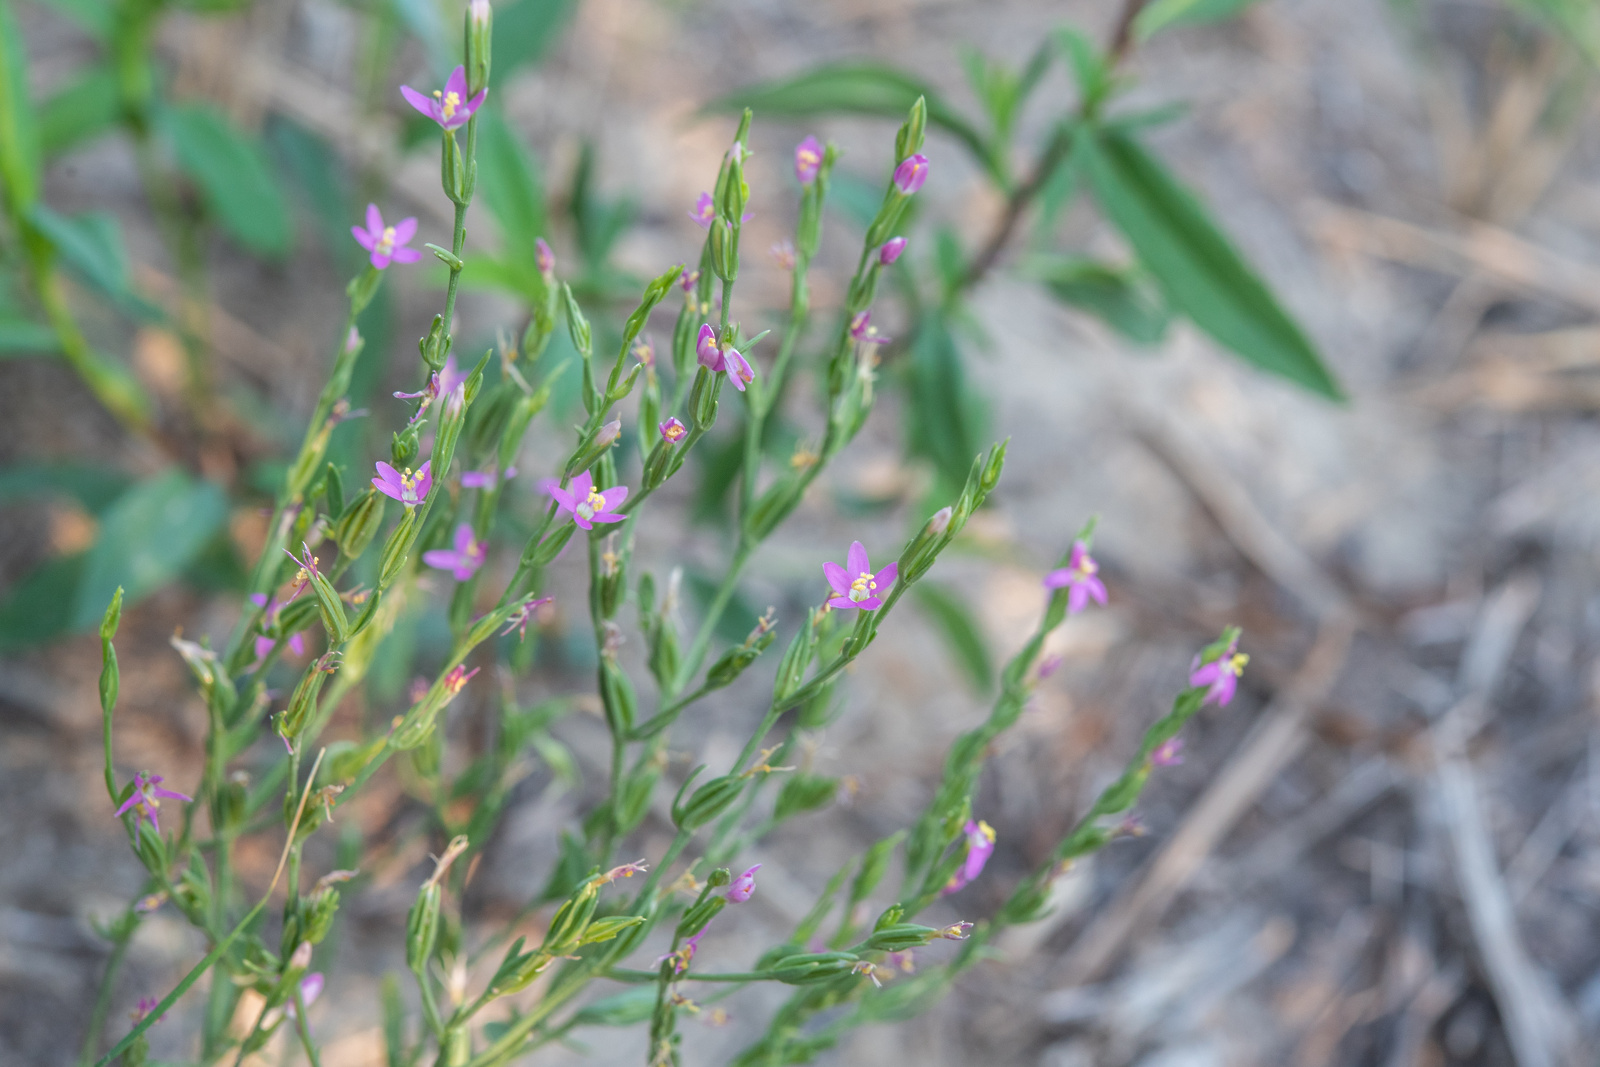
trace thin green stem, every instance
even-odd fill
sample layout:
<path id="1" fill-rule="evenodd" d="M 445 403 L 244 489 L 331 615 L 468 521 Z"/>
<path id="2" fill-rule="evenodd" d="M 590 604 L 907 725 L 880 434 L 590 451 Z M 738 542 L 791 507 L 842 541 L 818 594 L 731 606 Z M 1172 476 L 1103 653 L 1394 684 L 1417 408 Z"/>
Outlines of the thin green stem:
<path id="1" fill-rule="evenodd" d="M 293 992 L 296 1026 L 301 1045 L 307 1056 L 311 1067 L 321 1067 L 320 1061 L 315 1044 L 310 1033 L 305 1001 L 297 983 Z"/>
<path id="2" fill-rule="evenodd" d="M 114 990 L 115 980 L 129 948 L 132 937 L 138 926 L 135 911 L 130 907 L 118 923 L 113 940 L 113 945 L 99 987 L 79 1062 L 84 1067 L 93 1064 L 95 1051 L 100 1045 Z"/>

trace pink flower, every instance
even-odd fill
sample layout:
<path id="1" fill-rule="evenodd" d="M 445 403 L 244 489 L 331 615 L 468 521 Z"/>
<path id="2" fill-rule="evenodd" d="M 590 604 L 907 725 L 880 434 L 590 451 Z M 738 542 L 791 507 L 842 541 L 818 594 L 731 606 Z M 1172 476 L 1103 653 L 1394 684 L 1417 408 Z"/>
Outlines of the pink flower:
<path id="1" fill-rule="evenodd" d="M 586 530 L 592 529 L 592 523 L 612 523 L 624 521 L 625 516 L 615 513 L 614 509 L 622 504 L 628 494 L 627 486 L 619 486 L 599 492 L 594 487 L 591 473 L 586 471 L 573 479 L 570 490 L 563 489 L 558 485 L 552 486 L 549 491 L 558 504 L 560 510 L 569 513 L 578 526 Z"/>
<path id="2" fill-rule="evenodd" d="M 770 251 L 775 261 L 780 268 L 787 271 L 792 271 L 796 264 L 796 254 L 794 246 L 788 239 L 774 243 L 771 247 Z"/>
<path id="3" fill-rule="evenodd" d="M 159 1007 L 160 999 L 152 997 L 142 997 L 138 1000 L 136 1008 L 129 1015 L 135 1025 L 141 1022 Z M 163 1021 L 158 1018 L 155 1022 Z"/>
<path id="4" fill-rule="evenodd" d="M 929 163 L 927 158 L 920 153 L 911 156 L 900 163 L 895 170 L 892 177 L 893 184 L 904 195 L 910 196 L 918 192 L 927 178 Z"/>
<path id="5" fill-rule="evenodd" d="M 431 550 L 423 553 L 423 560 L 428 566 L 443 570 L 451 570 L 456 581 L 468 581 L 484 563 L 486 556 L 487 544 L 476 539 L 472 526 L 468 523 L 460 523 L 454 533 L 453 548 Z"/>
<path id="6" fill-rule="evenodd" d="M 481 667 L 467 671 L 463 664 L 458 664 L 447 673 L 444 680 L 444 689 L 447 699 L 453 698 L 464 688 L 468 681 L 480 671 Z"/>
<path id="7" fill-rule="evenodd" d="M 880 587 L 885 591 L 897 579 L 898 563 L 892 563 L 875 574 L 871 570 L 868 554 L 861 542 L 855 541 L 850 546 L 845 567 L 826 561 L 822 567 L 835 596 L 828 601 L 828 606 L 838 609 L 876 610 L 884 603 L 879 594 Z"/>
<path id="8" fill-rule="evenodd" d="M 430 97 L 407 86 L 401 86 L 401 92 L 408 103 L 425 116 L 437 122 L 446 130 L 453 130 L 466 124 L 485 99 L 487 89 L 483 89 L 469 100 L 466 99 L 468 89 L 464 66 L 457 66 L 450 75 L 443 90 L 436 90 Z"/>
<path id="9" fill-rule="evenodd" d="M 264 593 L 254 593 L 249 595 L 249 599 L 259 607 L 263 608 L 262 628 L 271 628 L 277 625 L 278 617 L 284 605 L 280 605 L 275 597 L 269 599 Z M 277 644 L 276 639 L 263 635 L 259 635 L 253 640 L 257 664 L 261 663 Z M 297 656 L 305 655 L 304 634 L 297 632 L 288 638 L 290 650 Z"/>
<path id="10" fill-rule="evenodd" d="M 1166 767 L 1180 765 L 1183 761 L 1182 752 L 1184 745 L 1183 739 L 1179 737 L 1173 737 L 1161 743 L 1151 752 L 1150 761 L 1153 766 Z"/>
<path id="11" fill-rule="evenodd" d="M 519 640 L 525 639 L 527 626 L 533 618 L 538 609 L 554 601 L 553 595 L 540 598 L 530 598 L 522 603 L 506 620 L 509 624 L 506 630 L 502 631 L 502 636 L 508 635 L 514 630 L 519 631 Z"/>
<path id="12" fill-rule="evenodd" d="M 658 428 L 663 439 L 670 445 L 676 443 L 688 434 L 688 429 L 677 417 L 670 417 L 664 422 L 660 423 Z"/>
<path id="13" fill-rule="evenodd" d="M 684 269 L 680 276 L 679 281 L 680 287 L 685 294 L 693 293 L 701 273 L 697 270 L 692 270 Z"/>
<path id="14" fill-rule="evenodd" d="M 413 507 L 421 503 L 428 495 L 432 487 L 431 460 L 424 462 L 415 473 L 408 467 L 403 473 L 381 460 L 375 464 L 379 476 L 372 479 L 371 484 L 381 493 L 399 501 L 407 507 Z"/>
<path id="15" fill-rule="evenodd" d="M 471 374 L 460 370 L 456 364 L 455 357 L 451 354 L 441 370 L 431 374 L 428 382 L 421 391 L 409 393 L 396 391 L 392 395 L 398 399 L 421 399 L 421 403 L 408 424 L 416 422 L 433 402 L 442 396 L 451 401 L 459 389 L 464 399 L 464 387 Z"/>
<path id="16" fill-rule="evenodd" d="M 1238 680 L 1249 659 L 1248 655 L 1236 653 L 1236 640 L 1214 661 L 1202 664 L 1197 654 L 1191 665 L 1189 684 L 1195 687 L 1208 687 L 1202 702 L 1226 706 L 1235 694 Z"/>
<path id="17" fill-rule="evenodd" d="M 808 136 L 796 146 L 794 164 L 796 177 L 802 185 L 809 185 L 817 176 L 823 157 L 823 148 L 814 136 Z"/>
<path id="18" fill-rule="evenodd" d="M 748 383 L 753 381 L 754 373 L 750 365 L 738 351 L 727 345 L 718 343 L 715 329 L 708 323 L 701 326 L 698 336 L 696 350 L 698 362 L 714 373 L 726 372 L 730 381 L 738 391 L 744 391 Z"/>
<path id="19" fill-rule="evenodd" d="M 350 229 L 357 242 L 370 253 L 370 262 L 375 269 L 383 270 L 393 261 L 401 263 L 414 263 L 422 258 L 422 252 L 404 246 L 415 236 L 418 226 L 416 217 L 408 217 L 391 226 L 386 226 L 376 203 L 369 203 L 366 214 L 366 228 L 355 226 Z"/>
<path id="20" fill-rule="evenodd" d="M 702 930 L 686 940 L 682 946 L 675 951 L 658 958 L 657 964 L 671 960 L 671 969 L 674 976 L 679 977 L 686 973 L 697 950 L 699 941 L 704 935 L 706 929 Z"/>
<path id="21" fill-rule="evenodd" d="M 536 260 L 539 271 L 548 278 L 553 274 L 555 267 L 555 258 L 552 250 L 543 237 L 537 237 L 535 241 L 536 249 Z"/>
<path id="22" fill-rule="evenodd" d="M 492 490 L 501 479 L 508 481 L 515 477 L 518 469 L 510 465 L 501 476 L 493 467 L 483 471 L 465 471 L 461 476 L 461 487 L 466 488 Z"/>
<path id="23" fill-rule="evenodd" d="M 893 339 L 881 334 L 871 324 L 871 314 L 870 309 L 859 313 L 852 318 L 849 330 L 850 337 L 859 343 L 880 344 L 889 343 Z"/>
<path id="24" fill-rule="evenodd" d="M 880 247 L 878 254 L 879 263 L 884 266 L 892 265 L 899 257 L 905 248 L 908 240 L 902 236 L 895 236 Z"/>
<path id="25" fill-rule="evenodd" d="M 743 903 L 749 901 L 755 890 L 755 875 L 762 865 L 756 864 L 749 868 L 733 880 L 725 895 L 727 900 L 731 903 Z"/>
<path id="26" fill-rule="evenodd" d="M 1091 598 L 1103 606 L 1107 601 L 1107 593 L 1104 584 L 1097 576 L 1098 566 L 1082 541 L 1076 541 L 1073 546 L 1067 566 L 1050 572 L 1045 577 L 1043 583 L 1046 589 L 1068 588 L 1068 609 L 1070 614 L 1076 614 L 1084 610 Z"/>
<path id="27" fill-rule="evenodd" d="M 978 877 L 986 865 L 995 848 L 996 833 L 986 822 L 969 820 L 964 827 L 968 848 L 962 867 L 956 871 L 941 893 L 947 895 L 959 891 Z"/>
<path id="28" fill-rule="evenodd" d="M 120 817 L 132 809 L 136 814 L 136 824 L 139 818 L 147 820 L 155 832 L 159 835 L 158 812 L 161 799 L 173 799 L 192 802 L 192 797 L 160 786 L 163 776 L 136 773 L 133 793 L 114 811 L 114 817 Z"/>
<path id="29" fill-rule="evenodd" d="M 702 191 L 695 203 L 694 208 L 689 211 L 689 216 L 695 223 L 703 228 L 708 228 L 717 215 L 713 199 L 710 193 Z"/>

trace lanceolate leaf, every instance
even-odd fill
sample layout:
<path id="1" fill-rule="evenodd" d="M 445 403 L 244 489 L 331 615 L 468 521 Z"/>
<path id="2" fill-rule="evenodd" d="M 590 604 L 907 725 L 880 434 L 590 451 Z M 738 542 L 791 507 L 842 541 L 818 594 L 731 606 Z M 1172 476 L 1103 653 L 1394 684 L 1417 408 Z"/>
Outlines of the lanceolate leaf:
<path id="1" fill-rule="evenodd" d="M 988 151 L 980 132 L 949 106 L 937 92 L 914 77 L 885 66 L 868 63 L 844 63 L 821 66 L 788 79 L 764 83 L 735 91 L 707 104 L 707 111 L 736 112 L 748 107 L 761 115 L 800 117 L 843 113 L 869 115 L 901 121 L 918 96 L 925 97 L 929 123 L 962 140 L 979 160 L 988 162 Z"/>
<path id="2" fill-rule="evenodd" d="M 119 117 L 119 104 L 115 75 L 110 69 L 93 67 L 81 79 L 62 90 L 45 102 L 38 112 L 40 150 L 47 156 L 59 154 L 111 128 Z"/>
<path id="3" fill-rule="evenodd" d="M 1142 40 L 1164 29 L 1186 25 L 1220 21 L 1234 16 L 1256 0 L 1156 0 L 1142 10 L 1134 23 L 1135 33 Z"/>
<path id="4" fill-rule="evenodd" d="M 965 481 L 972 460 L 986 436 L 986 414 L 981 396 L 966 384 L 961 352 L 947 320 L 937 315 L 923 320 L 913 341 L 907 369 L 910 400 L 907 409 L 910 450 L 933 461 L 943 483 L 953 491 Z"/>
<path id="5" fill-rule="evenodd" d="M 1061 302 L 1091 313 L 1128 338 L 1141 344 L 1157 344 L 1163 337 L 1170 319 L 1169 312 L 1147 279 L 1141 278 L 1137 272 L 1085 259 L 1071 258 L 1054 258 L 1035 262 L 1029 271 Z"/>
<path id="6" fill-rule="evenodd" d="M 226 117 L 210 106 L 198 104 L 174 108 L 165 115 L 165 126 L 182 169 L 200 186 L 211 209 L 226 230 L 248 250 L 275 257 L 288 253 L 292 237 L 291 218 L 257 140 L 234 126 Z"/>
<path id="7" fill-rule="evenodd" d="M 1080 129 L 1075 146 L 1075 161 L 1104 212 L 1126 237 L 1144 266 L 1159 282 L 1171 305 L 1248 362 L 1282 376 L 1328 398 L 1342 399 L 1340 388 L 1305 335 L 1219 229 L 1200 202 L 1133 138 L 1118 131 Z"/>
<path id="8" fill-rule="evenodd" d="M 138 295 L 130 285 L 128 259 L 119 223 L 113 215 L 96 212 L 71 217 L 60 215 L 41 203 L 35 203 L 29 214 L 29 220 L 38 233 L 47 239 L 67 266 L 129 313 L 151 321 L 164 319 L 162 311 Z"/>
<path id="9" fill-rule="evenodd" d="M 39 155 L 32 105 L 29 97 L 24 42 L 9 0 L 0 0 L 0 191 L 9 210 L 16 215 L 24 214 L 37 197 L 38 185 Z"/>
<path id="10" fill-rule="evenodd" d="M 477 153 L 479 189 L 500 228 L 505 258 L 531 267 L 536 265 L 535 238 L 548 235 L 542 184 L 529 154 L 496 108 L 479 112 Z"/>
<path id="11" fill-rule="evenodd" d="M 918 604 L 938 628 L 940 635 L 954 654 L 955 661 L 977 693 L 987 693 L 994 683 L 993 657 L 981 628 L 968 606 L 958 594 L 940 584 L 925 580 L 913 586 L 912 592 Z"/>

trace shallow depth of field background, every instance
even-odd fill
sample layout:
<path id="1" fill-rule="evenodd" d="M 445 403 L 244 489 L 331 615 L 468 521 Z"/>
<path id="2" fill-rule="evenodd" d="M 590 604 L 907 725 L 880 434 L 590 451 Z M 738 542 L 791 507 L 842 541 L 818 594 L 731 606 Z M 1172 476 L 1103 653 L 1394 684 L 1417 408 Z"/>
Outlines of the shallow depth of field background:
<path id="1" fill-rule="evenodd" d="M 1017 648 L 1042 605 L 1039 576 L 1091 512 L 1112 603 L 1065 625 L 1055 649 L 1065 659 L 991 763 L 976 810 L 998 830 L 999 850 L 980 883 L 940 907 L 949 919 L 980 917 L 1061 834 L 1183 682 L 1190 655 L 1227 623 L 1241 624 L 1251 663 L 1236 702 L 1195 719 L 1182 766 L 1159 771 L 1138 811 L 1148 833 L 1116 844 L 1066 877 L 1055 917 L 1007 936 L 1004 956 L 974 968 L 943 1007 L 915 1023 L 858 1032 L 826 1062 L 1181 1067 L 1513 1064 L 1506 1015 L 1534 1011 L 1547 1048 L 1600 1048 L 1600 752 L 1596 732 L 1600 467 L 1600 126 L 1593 69 L 1553 33 L 1487 0 L 1263 0 L 1233 22 L 1163 34 L 1131 58 L 1137 102 L 1189 104 L 1152 142 L 1204 199 L 1315 340 L 1352 399 L 1338 407 L 1250 369 L 1180 322 L 1156 350 L 1140 349 L 1001 268 L 972 301 L 989 338 L 966 367 L 1011 451 L 1005 479 L 965 545 L 935 571 L 971 603 L 996 658 Z M 614 261 L 644 277 L 697 253 L 702 235 L 684 212 L 713 176 L 733 123 L 699 109 L 718 94 L 837 57 L 877 57 L 918 73 L 965 107 L 961 42 L 1018 64 L 1063 21 L 1103 39 L 1115 5 L 1093 0 L 583 0 L 543 60 L 505 86 L 503 104 L 532 149 L 551 198 L 557 256 L 574 256 L 560 208 L 584 139 L 593 139 L 599 193 L 640 205 Z M 100 788 L 97 642 L 80 634 L 0 659 L 0 1064 L 75 1063 L 105 950 L 89 922 L 115 913 L 142 880 Z M 736 970 L 785 933 L 841 860 L 920 810 L 950 740 L 986 707 L 929 620 L 906 607 L 853 672 L 845 714 L 804 755 L 816 771 L 849 777 L 849 803 L 790 823 L 749 857 L 764 864 L 757 896 L 706 940 L 703 959 Z M 388 214 L 419 216 L 422 240 L 449 243 L 434 140 L 402 150 L 394 125 L 361 119 L 347 93 L 359 15 L 333 0 L 261 0 L 243 15 L 167 19 L 158 40 L 176 95 L 212 99 L 252 129 L 289 119 L 329 140 Z M 306 419 L 340 321 L 348 255 L 283 166 L 297 240 L 287 261 L 259 261 L 219 237 L 206 249 L 221 439 L 192 468 L 224 484 L 243 485 Z M 379 1064 L 378 976 L 402 967 L 403 921 L 433 842 L 389 772 L 340 816 L 368 835 L 371 885 L 345 901 L 330 995 L 310 1013 L 329 1067 Z M 891 387 L 867 428 L 752 566 L 743 601 L 796 613 L 853 536 L 890 552 L 930 475 L 902 449 L 901 393 Z M 177 583 L 124 614 L 118 760 L 183 785 L 198 769 L 204 714 L 168 636 L 227 633 L 237 599 Z M 586 779 L 570 789 L 535 759 L 467 894 L 468 918 L 506 918 L 544 882 L 558 839 L 605 772 L 604 724 L 580 712 L 558 727 Z M 841 143 L 844 170 L 881 182 L 894 127 L 876 119 L 798 123 L 756 115 L 741 313 L 751 333 L 779 321 L 786 277 L 761 251 L 792 227 L 791 146 L 809 131 Z M 127 438 L 56 361 L 0 360 L 0 464 L 69 459 L 147 474 L 159 460 Z M 175 287 L 125 140 L 110 136 L 53 164 L 44 197 L 59 212 L 110 211 L 123 223 L 136 288 L 160 304 Z M 0 499 L 0 592 L 93 536 L 92 518 L 68 502 Z M 572 556 L 550 570 L 558 604 L 518 698 L 589 692 L 581 566 Z M 372 415 L 381 430 L 403 417 L 388 390 L 414 387 L 416 340 L 439 301 L 426 264 L 389 271 L 395 313 Z M 939 219 L 976 244 L 999 205 L 957 147 L 932 131 L 919 246 Z M 163 994 L 204 951 L 170 909 L 147 920 L 116 990 L 111 1035 L 139 996 Z M 695 515 L 691 476 L 640 527 L 641 558 L 716 575 L 724 531 Z M 103 311 L 82 299 L 87 327 L 161 398 L 176 388 L 182 355 L 173 336 Z M 669 777 L 736 752 L 759 693 L 735 686 L 679 725 Z M 18 8 L 38 92 L 63 83 L 94 55 L 79 30 L 48 7 Z M 733 1000 L 723 1029 L 686 1022 L 686 1063 L 721 1063 L 747 1040 L 775 998 L 763 989 Z M 834 213 L 813 276 L 816 306 L 835 307 L 861 230 Z M 458 309 L 466 352 L 516 324 L 514 303 L 474 290 Z M 1123 246 L 1096 214 L 1069 213 L 1063 240 L 1115 260 Z M 578 1032 L 597 1063 L 643 1063 L 643 1033 Z M 566 424 L 547 415 L 529 439 L 522 493 L 544 476 Z M 452 741 L 482 727 L 498 677 L 451 706 Z M 1023 122 L 1025 145 L 1070 84 L 1058 63 Z M 158 1057 L 183 1058 L 189 1001 L 151 1034 Z M 256 510 L 240 504 L 228 525 L 242 551 L 260 539 Z M 419 51 L 390 56 L 395 81 L 431 84 Z M 239 855 L 245 879 L 269 877 L 276 843 Z M 671 833 L 655 818 L 636 836 L 640 855 L 658 856 Z M 475 206 L 467 246 L 493 247 L 493 226 Z"/>

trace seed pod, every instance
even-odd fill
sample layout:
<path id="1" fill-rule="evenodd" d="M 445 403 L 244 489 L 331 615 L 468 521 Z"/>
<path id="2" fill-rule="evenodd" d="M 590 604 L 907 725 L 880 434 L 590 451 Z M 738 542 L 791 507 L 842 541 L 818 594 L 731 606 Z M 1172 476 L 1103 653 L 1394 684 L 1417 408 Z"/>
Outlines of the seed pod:
<path id="1" fill-rule="evenodd" d="M 680 829 L 690 831 L 697 829 L 720 815 L 738 799 L 746 781 L 735 774 L 712 779 L 699 788 L 681 808 L 675 802 L 672 813 L 674 822 Z"/>
<path id="2" fill-rule="evenodd" d="M 722 896 L 710 896 L 691 907 L 679 922 L 675 932 L 677 938 L 688 938 L 700 933 L 726 905 L 726 898 Z"/>
<path id="3" fill-rule="evenodd" d="M 924 97 L 919 96 L 912 106 L 906 121 L 897 133 L 896 142 L 896 164 L 920 152 L 923 147 L 927 117 L 927 105 Z"/>
<path id="4" fill-rule="evenodd" d="M 436 944 L 442 891 L 438 883 L 431 881 L 424 884 L 408 916 L 407 925 L 407 964 L 411 971 L 421 973 L 432 955 Z"/>
<path id="5" fill-rule="evenodd" d="M 877 930 L 869 937 L 863 947 L 867 951 L 900 952 L 927 944 L 939 934 L 936 929 L 915 924 L 896 923 Z"/>
<path id="6" fill-rule="evenodd" d="M 770 977 L 786 984 L 797 985 L 811 984 L 828 981 L 849 974 L 861 958 L 849 952 L 829 952 L 825 953 L 810 953 L 782 958 L 768 973 Z"/>
<path id="7" fill-rule="evenodd" d="M 357 559 L 370 545 L 383 523 L 387 498 L 369 487 L 342 513 L 334 530 L 334 538 L 341 555 L 347 559 Z"/>
<path id="8" fill-rule="evenodd" d="M 719 217 L 712 220 L 709 228 L 712 268 L 717 277 L 727 282 L 735 281 L 738 273 L 738 257 L 737 238 L 735 232 L 725 218 Z"/>
<path id="9" fill-rule="evenodd" d="M 610 941 L 628 930 L 641 924 L 645 921 L 642 916 L 631 915 L 608 917 L 593 921 L 586 928 L 577 944 L 584 945 Z"/>

